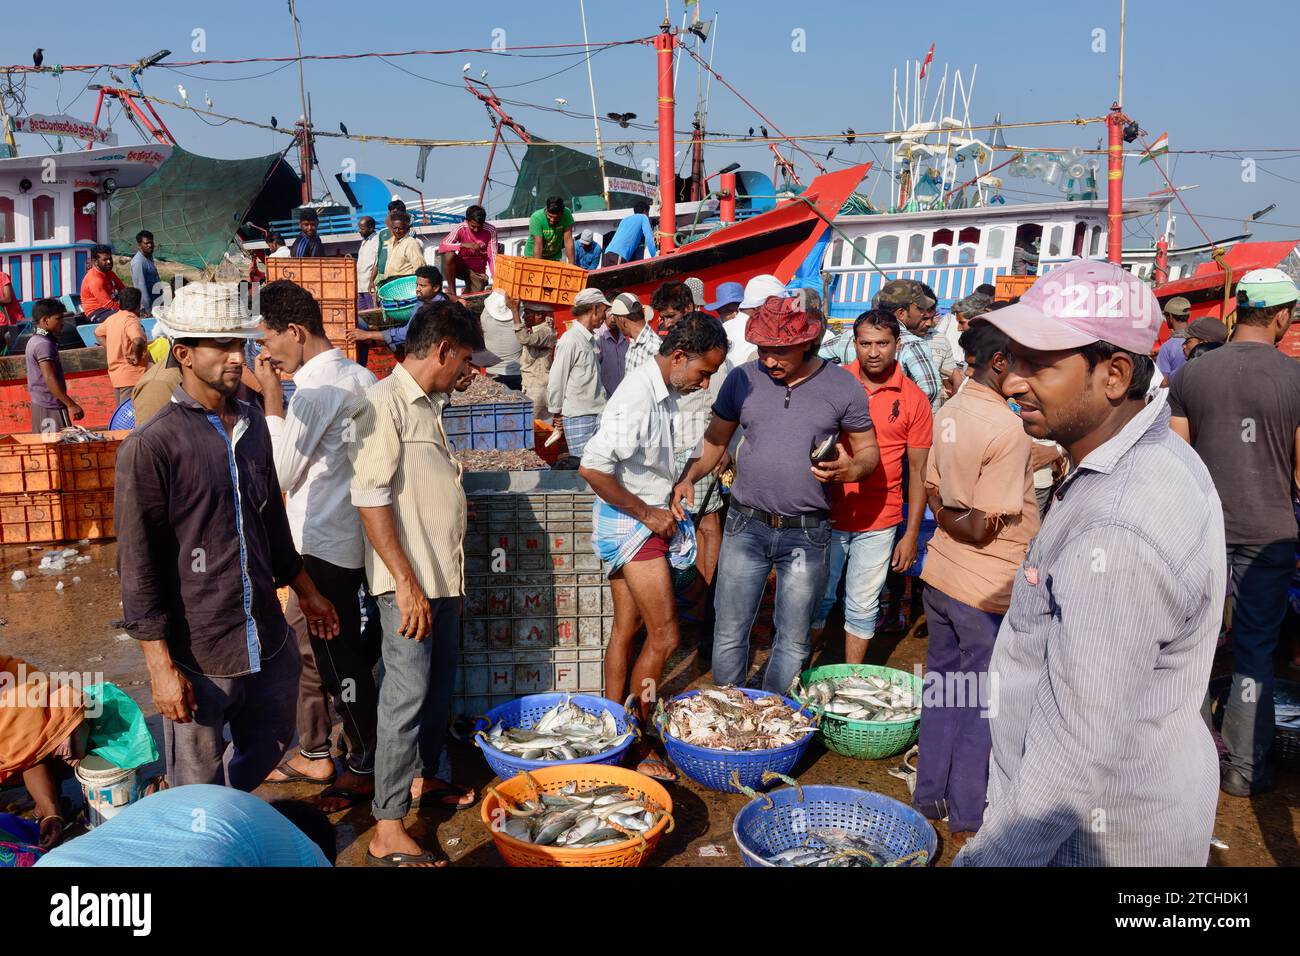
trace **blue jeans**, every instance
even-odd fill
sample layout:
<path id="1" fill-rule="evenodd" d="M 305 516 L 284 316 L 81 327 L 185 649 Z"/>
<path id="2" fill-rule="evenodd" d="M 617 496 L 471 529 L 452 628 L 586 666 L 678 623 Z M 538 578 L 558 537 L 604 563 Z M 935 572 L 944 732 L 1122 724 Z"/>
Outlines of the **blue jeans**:
<path id="1" fill-rule="evenodd" d="M 817 629 L 823 628 L 836 600 L 839 581 L 847 564 L 847 572 L 844 621 L 846 633 L 866 641 L 874 635 L 879 609 L 879 599 L 890 565 L 898 528 L 892 527 L 872 531 L 852 532 L 835 530 L 829 552 L 828 572 L 825 592 L 812 626 Z"/>
<path id="2" fill-rule="evenodd" d="M 766 692 L 785 694 L 810 653 L 809 626 L 824 592 L 832 531 L 828 520 L 809 528 L 772 528 L 733 509 L 727 515 L 716 576 L 714 644 L 712 666 L 714 681 L 721 685 L 742 684 L 748 668 L 750 631 L 757 615 L 770 571 L 776 570 L 775 639 L 762 686 Z"/>
<path id="3" fill-rule="evenodd" d="M 1287 540 L 1267 544 L 1227 546 L 1227 554 L 1234 595 L 1231 630 L 1232 634 L 1233 683 L 1224 714 L 1221 735 L 1228 752 L 1225 762 L 1253 783 L 1265 784 L 1270 778 L 1265 764 L 1275 733 L 1273 660 L 1279 629 L 1286 615 L 1289 583 L 1295 568 L 1295 541 Z"/>
<path id="4" fill-rule="evenodd" d="M 410 788 L 415 776 L 437 761 L 444 747 L 459 649 L 460 597 L 431 599 L 432 628 L 420 642 L 397 633 L 401 618 L 393 591 L 376 595 L 382 627 L 383 674 L 379 692 L 373 816 L 377 819 L 402 819 L 410 811 Z"/>

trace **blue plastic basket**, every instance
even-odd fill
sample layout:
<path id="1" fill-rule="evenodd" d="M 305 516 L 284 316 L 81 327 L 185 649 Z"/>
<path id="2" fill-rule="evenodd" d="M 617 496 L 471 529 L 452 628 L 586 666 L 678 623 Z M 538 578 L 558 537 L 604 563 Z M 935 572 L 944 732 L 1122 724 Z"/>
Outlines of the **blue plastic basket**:
<path id="1" fill-rule="evenodd" d="M 122 430 L 135 429 L 135 414 L 132 401 L 127 398 L 114 412 L 110 420 L 109 430 Z"/>
<path id="2" fill-rule="evenodd" d="M 852 788 L 827 785 L 814 785 L 781 789 L 756 797 L 740 810 L 733 823 L 733 835 L 746 867 L 774 867 L 766 858 L 807 844 L 810 830 L 825 828 L 843 829 L 864 838 L 880 848 L 879 855 L 887 864 L 922 850 L 927 851 L 924 860 L 918 857 L 901 866 L 924 866 L 934 862 L 937 846 L 937 836 L 929 821 L 917 810 L 885 795 Z"/>
<path id="3" fill-rule="evenodd" d="M 593 764 L 620 765 L 636 737 L 636 733 L 620 746 L 596 755 L 561 761 L 529 760 L 504 753 L 491 745 L 487 738 L 487 731 L 498 723 L 504 723 L 507 728 L 519 727 L 532 728 L 549 709 L 566 700 L 591 713 L 609 712 L 613 715 L 619 732 L 638 731 L 637 721 L 622 705 L 595 695 L 555 693 L 548 693 L 521 697 L 493 708 L 475 721 L 474 744 L 479 747 L 492 770 L 504 781 L 524 771 L 574 764 Z"/>
<path id="4" fill-rule="evenodd" d="M 741 786 L 756 789 L 762 785 L 764 771 L 780 774 L 789 774 L 806 750 L 815 734 L 808 733 L 800 740 L 780 748 L 745 751 L 728 751 L 706 748 L 685 743 L 668 732 L 666 717 L 658 725 L 668 755 L 674 764 L 688 776 L 705 787 L 722 792 L 741 792 L 736 785 L 737 779 Z M 782 701 L 792 709 L 813 717 L 812 712 L 791 698 L 782 696 Z M 773 696 L 767 692 L 745 688 L 737 688 L 751 698 Z M 698 694 L 698 690 L 679 694 L 673 701 L 689 698 Z"/>

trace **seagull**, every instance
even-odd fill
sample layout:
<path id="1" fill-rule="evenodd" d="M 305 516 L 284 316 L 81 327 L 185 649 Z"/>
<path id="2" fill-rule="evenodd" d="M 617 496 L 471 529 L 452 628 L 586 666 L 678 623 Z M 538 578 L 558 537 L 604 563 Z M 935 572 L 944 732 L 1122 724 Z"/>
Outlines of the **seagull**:
<path id="1" fill-rule="evenodd" d="M 472 64 L 470 62 L 466 62 L 462 68 L 462 72 L 468 72 L 471 68 Z"/>
<path id="2" fill-rule="evenodd" d="M 272 115 L 270 120 L 271 126 L 274 129 L 278 127 L 278 122 L 276 116 Z"/>
<path id="3" fill-rule="evenodd" d="M 563 98 L 557 97 L 554 101 L 561 107 L 567 106 L 567 100 Z"/>
<path id="4" fill-rule="evenodd" d="M 855 141 L 855 131 L 850 127 L 845 131 L 847 144 L 853 145 Z"/>
<path id="5" fill-rule="evenodd" d="M 339 128 L 342 133 L 345 137 L 349 137 L 349 133 L 347 128 L 341 121 L 339 124 Z"/>
<path id="6" fill-rule="evenodd" d="M 760 125 L 760 130 L 763 138 L 768 138 L 769 136 L 768 131 L 765 126 Z"/>
<path id="7" fill-rule="evenodd" d="M 636 113 L 626 113 L 608 112 L 607 116 L 618 123 L 620 127 L 625 128 L 629 127 L 629 121 L 636 118 Z"/>
<path id="8" fill-rule="evenodd" d="M 37 48 L 34 52 L 32 57 L 34 66 L 38 69 L 42 68 L 43 60 L 43 48 Z"/>
<path id="9" fill-rule="evenodd" d="M 188 102 L 187 97 L 187 92 L 183 85 L 178 84 L 178 92 L 182 101 L 186 103 Z"/>
<path id="10" fill-rule="evenodd" d="M 487 71 L 486 69 L 481 72 L 480 77 L 482 80 L 486 80 L 487 74 L 488 76 L 488 69 Z"/>
<path id="11" fill-rule="evenodd" d="M 210 96 L 206 90 L 204 92 L 204 101 L 207 109 L 212 111 L 213 107 L 213 102 Z"/>

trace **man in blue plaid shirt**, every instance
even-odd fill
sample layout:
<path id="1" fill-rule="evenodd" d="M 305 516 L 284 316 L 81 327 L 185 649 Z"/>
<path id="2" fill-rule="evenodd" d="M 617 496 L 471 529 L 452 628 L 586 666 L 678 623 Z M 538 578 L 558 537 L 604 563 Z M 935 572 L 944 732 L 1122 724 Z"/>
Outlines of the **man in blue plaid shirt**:
<path id="1" fill-rule="evenodd" d="M 897 358 L 906 376 L 919 386 L 935 409 L 943 397 L 942 382 L 935 357 L 928 343 L 917 334 L 927 314 L 935 305 L 935 301 L 927 295 L 921 283 L 911 279 L 896 279 L 884 285 L 874 300 L 874 307 L 888 311 L 899 321 L 901 328 Z"/>

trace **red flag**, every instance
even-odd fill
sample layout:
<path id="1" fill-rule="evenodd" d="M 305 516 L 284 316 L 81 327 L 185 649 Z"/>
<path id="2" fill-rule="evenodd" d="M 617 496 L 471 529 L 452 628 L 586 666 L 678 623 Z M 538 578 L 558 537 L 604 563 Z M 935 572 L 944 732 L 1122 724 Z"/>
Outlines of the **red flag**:
<path id="1" fill-rule="evenodd" d="M 921 79 L 925 78 L 928 66 L 934 60 L 935 44 L 932 44 L 922 64 L 919 76 Z"/>

